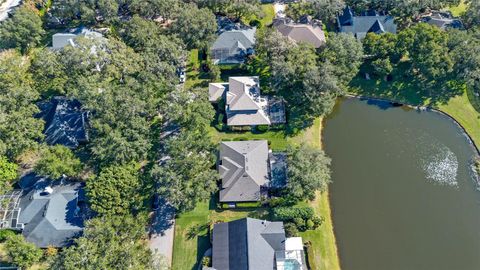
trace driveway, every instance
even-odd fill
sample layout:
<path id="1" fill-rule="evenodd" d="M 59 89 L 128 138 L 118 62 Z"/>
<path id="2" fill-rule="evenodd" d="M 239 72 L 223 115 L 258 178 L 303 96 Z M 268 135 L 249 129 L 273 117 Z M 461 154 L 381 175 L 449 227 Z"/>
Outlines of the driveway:
<path id="1" fill-rule="evenodd" d="M 150 228 L 150 234 L 149 247 L 153 252 L 157 251 L 161 255 L 165 256 L 169 266 L 171 266 L 173 250 L 174 233 L 175 221 L 175 209 L 168 203 L 162 199 L 159 204 L 159 208 L 154 214 L 153 221 Z"/>

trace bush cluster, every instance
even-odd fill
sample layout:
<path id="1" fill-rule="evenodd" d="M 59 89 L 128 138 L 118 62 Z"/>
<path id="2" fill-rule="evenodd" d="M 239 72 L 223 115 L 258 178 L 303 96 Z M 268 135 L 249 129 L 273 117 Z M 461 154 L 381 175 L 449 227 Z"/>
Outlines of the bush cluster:
<path id="1" fill-rule="evenodd" d="M 309 207 L 278 207 L 274 208 L 273 212 L 275 219 L 280 220 L 285 222 L 285 226 L 284 226 L 287 236 L 294 236 L 298 234 L 298 231 L 315 230 L 324 222 L 324 218 L 315 215 L 313 208 Z"/>

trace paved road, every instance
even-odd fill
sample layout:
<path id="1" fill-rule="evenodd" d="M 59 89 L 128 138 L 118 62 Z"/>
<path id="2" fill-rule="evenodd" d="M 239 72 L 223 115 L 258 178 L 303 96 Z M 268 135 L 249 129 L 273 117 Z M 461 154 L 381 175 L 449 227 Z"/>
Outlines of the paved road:
<path id="1" fill-rule="evenodd" d="M 154 215 L 153 222 L 151 225 L 150 231 L 151 235 L 149 243 L 150 249 L 155 252 L 156 251 L 160 254 L 165 256 L 168 262 L 168 265 L 171 266 L 173 250 L 174 233 L 175 221 L 175 209 L 171 205 L 167 203 L 163 200 L 161 200 L 159 208 Z"/>

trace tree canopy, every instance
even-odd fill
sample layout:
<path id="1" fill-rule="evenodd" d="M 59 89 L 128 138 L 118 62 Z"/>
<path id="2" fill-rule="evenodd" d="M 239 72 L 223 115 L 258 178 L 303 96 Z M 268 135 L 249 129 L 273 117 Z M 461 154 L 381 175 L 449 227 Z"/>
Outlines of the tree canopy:
<path id="1" fill-rule="evenodd" d="M 104 217 L 97 218 L 87 221 L 83 236 L 76 240 L 74 245 L 63 250 L 57 257 L 51 269 L 66 270 L 93 270 L 100 269 L 109 270 L 124 269 L 147 270 L 154 270 L 151 253 L 142 240 L 145 238 L 145 230 L 146 218 L 142 216 L 120 215 Z"/>
<path id="2" fill-rule="evenodd" d="M 0 49 L 17 48 L 23 53 L 32 48 L 40 44 L 41 38 L 45 34 L 45 30 L 42 27 L 42 21 L 38 14 L 34 10 L 29 7 L 24 5 L 16 10 L 12 18 L 6 20 L 0 24 Z"/>
<path id="3" fill-rule="evenodd" d="M 428 24 L 420 23 L 399 33 L 398 39 L 400 42 L 399 46 L 403 53 L 409 55 L 411 66 L 411 72 L 416 74 L 422 78 L 425 85 L 427 84 L 434 83 L 438 80 L 444 78 L 452 70 L 453 62 L 449 54 L 448 47 L 448 37 L 445 32 L 434 26 Z"/>
<path id="4" fill-rule="evenodd" d="M 12 188 L 11 186 L 13 181 L 18 177 L 18 165 L 14 163 L 9 161 L 6 157 L 2 156 L 0 156 L 0 194 L 2 194 L 8 191 Z"/>
<path id="5" fill-rule="evenodd" d="M 183 41 L 188 49 L 198 48 L 205 49 L 214 41 L 217 28 L 217 23 L 214 14 L 208 8 L 198 8 L 195 4 L 191 4 L 184 7 L 180 12 L 177 19 L 172 24 L 170 29 L 171 33 L 177 34 Z"/>
<path id="6" fill-rule="evenodd" d="M 56 146 L 47 147 L 41 151 L 41 156 L 34 168 L 35 172 L 39 175 L 48 177 L 54 179 L 58 179 L 64 175 L 67 177 L 77 177 L 82 169 L 82 165 L 80 161 L 74 154 L 71 150 L 64 146 L 60 145 L 54 145 Z"/>
<path id="7" fill-rule="evenodd" d="M 364 56 L 362 44 L 351 35 L 343 33 L 330 35 L 327 41 L 326 46 L 320 55 L 322 61 L 333 65 L 333 74 L 337 77 L 340 84 L 344 87 L 348 84 L 353 77 L 358 73 L 360 65 L 363 63 L 363 56 Z"/>
<path id="8" fill-rule="evenodd" d="M 42 257 L 43 253 L 41 249 L 37 248 L 34 244 L 26 242 L 24 238 L 21 234 L 16 235 L 12 235 L 8 236 L 5 242 L 5 246 L 6 252 L 12 263 L 17 266 L 24 268 L 27 268 L 33 265 L 34 263 L 39 262 Z"/>
<path id="9" fill-rule="evenodd" d="M 287 168 L 288 177 L 286 189 L 286 195 L 296 200 L 313 200 L 315 197 L 315 192 L 318 191 L 324 192 L 331 181 L 331 175 L 330 166 L 331 160 L 327 157 L 323 151 L 309 146 L 305 144 L 303 144 L 298 147 L 289 148 L 287 152 L 288 156 L 288 170 Z"/>
<path id="10" fill-rule="evenodd" d="M 141 191 L 142 185 L 137 166 L 133 164 L 127 165 L 106 167 L 101 170 L 98 176 L 87 181 L 86 189 L 90 204 L 92 209 L 101 215 L 124 215 L 129 213 L 133 210 L 140 207 L 142 200 Z"/>
<path id="11" fill-rule="evenodd" d="M 35 103 L 39 98 L 38 92 L 33 88 L 33 84 L 31 76 L 29 72 L 29 63 L 28 59 L 13 51 L 0 52 L 0 155 L 5 155 L 10 158 L 14 158 L 24 151 L 37 145 L 37 141 L 43 138 L 42 130 L 44 125 L 43 121 L 35 118 L 34 115 L 40 111 Z"/>

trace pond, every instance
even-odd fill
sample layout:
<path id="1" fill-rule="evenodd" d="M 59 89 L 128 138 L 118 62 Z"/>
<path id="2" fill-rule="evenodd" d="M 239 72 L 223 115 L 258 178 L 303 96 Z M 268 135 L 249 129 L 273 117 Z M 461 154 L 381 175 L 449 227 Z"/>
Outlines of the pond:
<path id="1" fill-rule="evenodd" d="M 330 117 L 326 120 L 323 139 L 326 153 L 332 158 L 333 182 L 330 186 L 330 198 L 338 249 L 343 270 L 473 270 L 480 269 L 480 193 L 477 189 L 471 167 L 472 161 L 476 155 L 475 150 L 459 127 L 447 117 L 435 112 L 428 112 L 393 106 L 388 103 L 351 99 L 346 99 L 339 102 Z"/>

